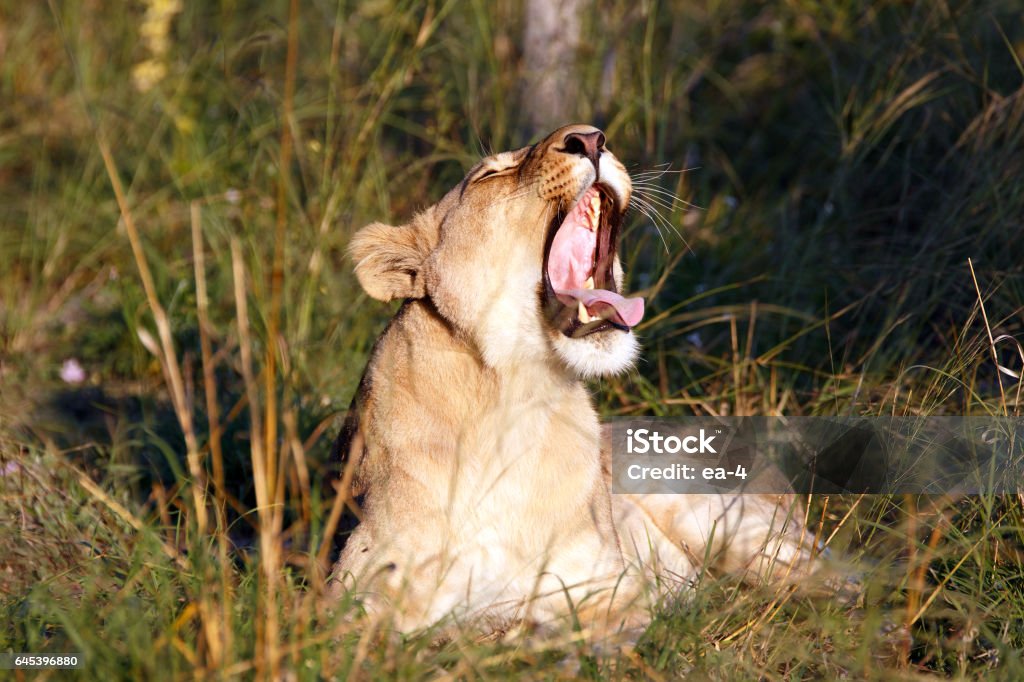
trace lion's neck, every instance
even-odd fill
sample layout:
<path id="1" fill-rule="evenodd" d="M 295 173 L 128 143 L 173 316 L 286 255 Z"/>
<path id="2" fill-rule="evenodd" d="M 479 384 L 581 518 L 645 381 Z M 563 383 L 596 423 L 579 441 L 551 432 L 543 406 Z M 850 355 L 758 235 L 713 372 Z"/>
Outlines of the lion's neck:
<path id="1" fill-rule="evenodd" d="M 473 419 L 484 411 L 515 410 L 548 403 L 553 411 L 586 412 L 593 413 L 589 397 L 582 382 L 553 359 L 526 360 L 497 367 L 487 367 L 473 341 L 456 329 L 442 317 L 428 299 L 418 299 L 406 302 L 386 332 L 373 363 L 373 374 L 395 387 L 409 387 L 414 394 L 403 399 L 411 398 L 428 408 L 441 407 L 455 421 Z"/>

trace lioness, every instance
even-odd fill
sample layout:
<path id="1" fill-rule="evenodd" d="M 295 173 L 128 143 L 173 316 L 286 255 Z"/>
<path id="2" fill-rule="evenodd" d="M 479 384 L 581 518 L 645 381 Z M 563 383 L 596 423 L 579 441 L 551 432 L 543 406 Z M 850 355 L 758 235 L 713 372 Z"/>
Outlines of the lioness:
<path id="1" fill-rule="evenodd" d="M 812 545 L 800 522 L 774 499 L 752 496 L 610 495 L 608 453 L 601 454 L 599 419 L 582 380 L 626 371 L 637 357 L 638 344 L 631 329 L 643 318 L 643 299 L 625 297 L 617 243 L 631 195 L 630 178 L 594 126 L 574 125 L 558 129 L 536 145 L 487 157 L 438 202 L 399 227 L 374 223 L 357 232 L 349 246 L 358 280 L 369 295 L 379 300 L 406 299 L 375 346 L 335 449 L 346 459 L 352 495 L 360 499 L 363 520 L 349 537 L 334 570 L 332 589 L 357 589 L 370 611 L 389 613 L 399 630 L 414 630 L 449 618 L 499 632 L 519 623 L 543 624 L 571 610 L 584 626 L 602 630 L 645 623 L 644 578 L 659 577 L 659 585 L 686 584 L 707 557 L 726 570 L 763 572 L 772 565 L 794 576 L 813 564 Z"/>

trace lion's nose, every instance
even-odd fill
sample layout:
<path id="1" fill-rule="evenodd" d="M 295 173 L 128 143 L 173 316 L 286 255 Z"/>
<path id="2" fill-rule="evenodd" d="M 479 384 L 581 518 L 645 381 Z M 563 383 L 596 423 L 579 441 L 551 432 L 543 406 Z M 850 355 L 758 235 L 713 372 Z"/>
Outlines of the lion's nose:
<path id="1" fill-rule="evenodd" d="M 564 140 L 564 152 L 583 156 L 589 159 L 598 170 L 599 156 L 605 144 L 605 137 L 602 131 L 598 130 L 593 130 L 592 132 L 586 133 L 575 132 L 567 134 Z"/>
<path id="2" fill-rule="evenodd" d="M 591 133 L 570 133 L 565 136 L 565 151 L 571 154 L 578 154 L 586 157 L 592 161 L 596 162 L 598 155 L 604 147 L 604 134 L 599 129 Z"/>

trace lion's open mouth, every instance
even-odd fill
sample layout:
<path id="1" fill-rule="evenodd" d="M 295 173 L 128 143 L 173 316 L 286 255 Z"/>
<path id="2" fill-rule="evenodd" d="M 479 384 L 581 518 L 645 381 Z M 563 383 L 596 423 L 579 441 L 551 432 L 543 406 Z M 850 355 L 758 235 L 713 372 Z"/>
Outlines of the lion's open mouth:
<path id="1" fill-rule="evenodd" d="M 617 292 L 613 274 L 613 265 L 622 214 L 615 201 L 599 184 L 588 189 L 568 213 L 559 211 L 550 227 L 544 265 L 545 309 L 554 326 L 568 336 L 579 337 L 611 328 L 627 330 L 640 322 L 644 312 L 643 298 L 625 298 Z"/>

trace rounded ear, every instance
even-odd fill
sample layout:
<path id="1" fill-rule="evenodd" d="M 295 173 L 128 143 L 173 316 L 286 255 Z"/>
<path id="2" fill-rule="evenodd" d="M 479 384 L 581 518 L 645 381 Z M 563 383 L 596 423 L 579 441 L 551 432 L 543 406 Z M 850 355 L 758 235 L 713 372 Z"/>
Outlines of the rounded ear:
<path id="1" fill-rule="evenodd" d="M 419 298 L 425 296 L 425 287 L 420 268 L 436 242 L 436 230 L 424 229 L 429 227 L 428 215 L 422 214 L 406 226 L 392 226 L 381 223 L 373 223 L 359 230 L 352 238 L 348 251 L 355 264 L 355 273 L 362 287 L 371 297 L 386 302 L 396 298 Z"/>

